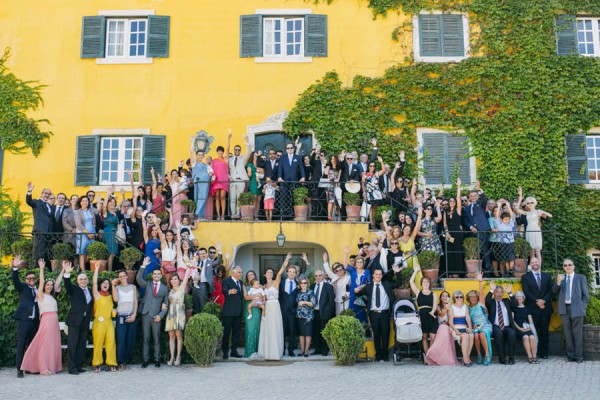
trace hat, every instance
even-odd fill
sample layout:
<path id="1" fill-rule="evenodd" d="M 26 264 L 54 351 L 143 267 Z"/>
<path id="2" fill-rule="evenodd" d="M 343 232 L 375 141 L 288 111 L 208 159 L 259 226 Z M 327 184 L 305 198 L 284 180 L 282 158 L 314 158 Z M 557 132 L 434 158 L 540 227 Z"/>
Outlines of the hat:
<path id="1" fill-rule="evenodd" d="M 347 182 L 345 185 L 346 190 L 351 193 L 357 193 L 360 191 L 361 187 L 360 183 L 358 182 Z"/>

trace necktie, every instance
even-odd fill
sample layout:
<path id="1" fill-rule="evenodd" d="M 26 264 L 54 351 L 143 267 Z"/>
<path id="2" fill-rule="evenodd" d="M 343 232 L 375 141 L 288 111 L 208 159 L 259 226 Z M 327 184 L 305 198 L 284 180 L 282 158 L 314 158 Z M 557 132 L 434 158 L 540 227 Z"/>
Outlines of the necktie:
<path id="1" fill-rule="evenodd" d="M 497 302 L 497 310 L 498 320 L 498 324 L 501 330 L 504 330 L 505 325 L 504 324 L 504 319 L 502 311 L 500 302 L 498 300 Z"/>
<path id="2" fill-rule="evenodd" d="M 55 219 L 58 220 L 60 213 L 61 207 L 57 207 L 55 215 Z"/>
<path id="3" fill-rule="evenodd" d="M 236 168 L 237 164 L 238 158 L 236 155 L 234 158 L 234 165 Z"/>
<path id="4" fill-rule="evenodd" d="M 156 282 L 154 285 L 153 293 L 155 297 L 157 295 L 158 285 Z"/>
<path id="5" fill-rule="evenodd" d="M 290 279 L 289 284 L 289 294 L 291 294 L 293 290 L 293 283 Z"/>
<path id="6" fill-rule="evenodd" d="M 315 296 L 317 301 L 317 305 L 319 302 L 320 287 L 320 283 L 317 283 L 316 287 Z"/>
<path id="7" fill-rule="evenodd" d="M 238 293 L 241 293 L 241 290 L 240 281 L 236 281 L 236 285 L 238 289 Z"/>
<path id="8" fill-rule="evenodd" d="M 47 203 L 46 202 L 47 209 L 49 213 L 50 215 L 51 213 L 51 206 Z"/>
<path id="9" fill-rule="evenodd" d="M 471 211 L 471 216 L 473 216 L 474 204 L 473 202 L 471 205 L 470 213 Z"/>
<path id="10" fill-rule="evenodd" d="M 566 302 L 570 303 L 571 299 L 570 281 L 570 277 L 571 276 L 567 275 L 565 289 L 566 287 L 565 302 Z"/>
<path id="11" fill-rule="evenodd" d="M 541 289 L 541 282 L 540 273 L 536 273 L 535 275 L 537 284 L 539 289 Z"/>
<path id="12" fill-rule="evenodd" d="M 376 284 L 376 308 L 379 309 L 381 305 L 380 290 L 380 284 Z"/>

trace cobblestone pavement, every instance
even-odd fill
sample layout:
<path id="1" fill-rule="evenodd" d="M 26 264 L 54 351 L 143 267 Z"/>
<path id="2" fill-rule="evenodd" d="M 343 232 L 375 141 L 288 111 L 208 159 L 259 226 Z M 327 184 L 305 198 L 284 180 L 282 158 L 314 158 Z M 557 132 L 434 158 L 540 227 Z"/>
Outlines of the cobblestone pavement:
<path id="1" fill-rule="evenodd" d="M 89 371 L 77 377 L 62 373 L 53 376 L 26 375 L 25 379 L 17 379 L 15 369 L 0 369 L 0 399 L 29 399 L 40 396 L 46 398 L 115 400 L 120 399 L 208 399 L 212 400 L 229 399 L 306 399 L 306 395 L 315 400 L 330 399 L 396 399 L 408 396 L 413 399 L 426 398 L 463 399 L 467 398 L 504 399 L 540 398 L 545 400 L 556 399 L 600 399 L 600 362 L 569 363 L 562 358 L 551 358 L 536 366 L 519 359 L 514 367 L 494 364 L 488 367 L 478 366 L 469 369 L 462 367 L 426 367 L 414 360 L 403 361 L 403 365 L 395 366 L 391 363 L 359 363 L 351 367 L 338 367 L 330 360 L 316 361 L 250 362 L 217 362 L 211 368 L 200 368 L 193 366 L 168 367 L 164 365 L 158 370 L 152 364 L 145 370 L 136 364 L 123 372 L 103 372 L 99 374 Z"/>

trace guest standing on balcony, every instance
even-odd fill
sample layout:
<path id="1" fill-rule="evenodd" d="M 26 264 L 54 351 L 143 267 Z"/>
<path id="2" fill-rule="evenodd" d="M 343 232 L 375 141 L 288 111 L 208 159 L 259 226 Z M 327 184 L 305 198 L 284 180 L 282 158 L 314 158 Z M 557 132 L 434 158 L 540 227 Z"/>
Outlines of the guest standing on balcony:
<path id="1" fill-rule="evenodd" d="M 492 268 L 489 251 L 489 236 L 488 234 L 490 227 L 486 214 L 487 204 L 487 199 L 485 193 L 481 190 L 479 180 L 476 180 L 476 189 L 471 191 L 469 194 L 469 203 L 463 210 L 463 214 L 465 217 L 465 225 L 479 241 L 481 252 L 483 256 L 483 264 L 486 274 L 490 275 Z"/>
<path id="2" fill-rule="evenodd" d="M 229 189 L 229 176 L 228 163 L 224 156 L 225 150 L 222 146 L 218 146 L 216 150 L 218 156 L 212 160 L 212 166 L 215 177 L 211 184 L 210 193 L 214 198 L 214 206 L 216 213 L 216 220 L 223 220 L 226 213 L 226 204 L 225 202 L 226 194 Z"/>
<path id="3" fill-rule="evenodd" d="M 43 187 L 40 199 L 34 200 L 32 197 L 32 192 L 34 188 L 32 183 L 28 181 L 27 188 L 26 203 L 32 208 L 33 220 L 34 220 L 32 232 L 34 236 L 34 259 L 37 260 L 43 257 L 47 262 L 49 258 L 48 251 L 48 246 L 50 238 L 49 233 L 52 231 L 54 223 L 53 218 L 53 207 L 49 204 L 49 199 L 51 195 L 51 190 Z"/>
<path id="4" fill-rule="evenodd" d="M 90 201 L 87 196 L 83 196 L 79 199 L 78 208 L 75 212 L 75 220 L 77 228 L 77 239 L 76 254 L 79 255 L 79 267 L 81 271 L 85 270 L 87 259 L 87 248 L 90 243 L 94 241 L 96 234 L 96 220 L 94 210 L 90 208 Z"/>
<path id="5" fill-rule="evenodd" d="M 69 198 L 69 206 L 66 207 L 62 214 L 63 236 L 63 243 L 69 243 L 76 250 L 78 236 L 76 235 L 77 229 L 75 218 L 75 211 L 78 207 L 79 196 L 74 194 Z"/>
<path id="6" fill-rule="evenodd" d="M 170 216 L 170 227 L 173 228 L 175 227 L 175 222 L 180 221 L 184 212 L 184 208 L 181 203 L 182 201 L 187 199 L 186 193 L 187 186 L 186 179 L 182 179 L 179 175 L 179 173 L 176 169 L 172 169 L 170 176 L 166 178 L 172 194 Z M 168 169 L 168 163 L 167 165 L 167 171 Z"/>
<path id="7" fill-rule="evenodd" d="M 525 237 L 531 248 L 530 257 L 535 257 L 539 259 L 541 264 L 543 262 L 541 253 L 543 241 L 541 223 L 542 219 L 552 218 L 551 213 L 536 209 L 537 201 L 534 197 L 527 197 L 525 200 L 527 210 L 525 211 L 518 209 L 518 214 L 526 216 L 527 221 Z M 519 198 L 522 199 L 522 189 L 519 187 Z"/>
<path id="8" fill-rule="evenodd" d="M 377 206 L 383 205 L 383 194 L 379 186 L 380 178 L 385 172 L 385 168 L 382 157 L 378 156 L 377 159 L 381 165 L 381 169 L 377 171 L 375 161 L 368 161 L 367 168 L 362 175 L 362 183 L 363 199 L 370 204 L 369 219 L 371 229 L 375 229 L 375 214 Z"/>
<path id="9" fill-rule="evenodd" d="M 324 174 L 328 178 L 330 183 L 327 188 L 326 196 L 327 200 L 327 205 L 328 221 L 335 220 L 340 217 L 341 197 L 340 179 L 341 177 L 341 168 L 338 156 L 331 154 L 329 163 L 327 163 Z M 337 190 L 340 195 L 335 195 Z"/>
<path id="10" fill-rule="evenodd" d="M 104 223 L 104 232 L 103 237 L 104 241 L 107 245 L 109 254 L 108 259 L 108 270 L 112 272 L 112 267 L 115 255 L 118 254 L 119 245 L 117 241 L 117 229 L 120 222 L 124 217 L 116 207 L 117 199 L 113 195 L 115 188 L 113 184 L 107 191 L 106 198 L 102 206 L 102 215 Z"/>
<path id="11" fill-rule="evenodd" d="M 152 205 L 153 203 L 152 211 L 155 213 L 163 213 L 166 211 L 166 207 L 167 199 L 164 193 L 164 184 L 161 182 L 157 182 L 155 171 L 152 166 L 150 170 L 152 179 Z M 141 171 L 138 171 L 138 176 L 141 176 Z M 136 205 L 137 201 L 132 204 Z M 133 191 L 133 183 L 132 185 L 132 193 Z"/>
<path id="12" fill-rule="evenodd" d="M 197 220 L 205 220 L 205 213 L 206 203 L 208 198 L 211 179 L 208 167 L 203 161 L 205 155 L 203 150 L 195 151 L 194 145 L 196 137 L 191 137 L 190 159 L 190 163 L 192 176 L 192 180 L 194 183 L 194 200 L 196 204 L 195 216 Z"/>
<path id="13" fill-rule="evenodd" d="M 293 191 L 296 186 L 296 182 L 305 182 L 305 172 L 302 165 L 302 161 L 298 155 L 294 154 L 294 147 L 292 143 L 288 143 L 286 146 L 286 154 L 281 157 L 278 170 L 278 181 L 281 182 L 281 196 L 282 200 L 281 205 L 281 213 L 284 217 L 291 218 L 293 215 L 292 203 L 293 197 Z"/>
<path id="14" fill-rule="evenodd" d="M 261 188 L 259 186 L 259 179 L 257 175 L 257 171 L 258 161 L 262 153 L 261 151 L 252 151 L 248 157 L 248 161 L 246 165 L 246 169 L 247 175 L 249 179 L 249 191 L 254 197 L 254 219 L 257 220 L 261 202 L 262 194 Z"/>
<path id="15" fill-rule="evenodd" d="M 238 199 L 241 193 L 245 192 L 247 183 L 249 179 L 246 169 L 247 162 L 250 158 L 251 152 L 251 147 L 246 134 L 244 135 L 247 151 L 246 155 L 241 156 L 241 146 L 237 145 L 234 146 L 234 155 L 228 157 L 229 175 L 230 182 L 229 187 L 229 205 L 231 217 L 233 219 L 240 219 L 240 209 L 238 205 Z M 230 145 L 232 134 L 229 132 L 227 144 L 227 153 L 229 156 Z"/>

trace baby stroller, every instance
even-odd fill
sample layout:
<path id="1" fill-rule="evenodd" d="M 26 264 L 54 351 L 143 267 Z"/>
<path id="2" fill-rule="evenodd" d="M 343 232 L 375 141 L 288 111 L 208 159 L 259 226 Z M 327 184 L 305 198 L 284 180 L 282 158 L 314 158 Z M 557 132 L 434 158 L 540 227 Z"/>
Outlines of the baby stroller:
<path id="1" fill-rule="evenodd" d="M 421 347 L 422 334 L 420 318 L 413 303 L 409 300 L 398 300 L 394 303 L 393 310 L 393 316 L 396 335 L 393 356 L 393 362 L 395 366 L 401 361 L 403 356 L 410 358 L 415 356 L 420 357 L 422 352 Z"/>

